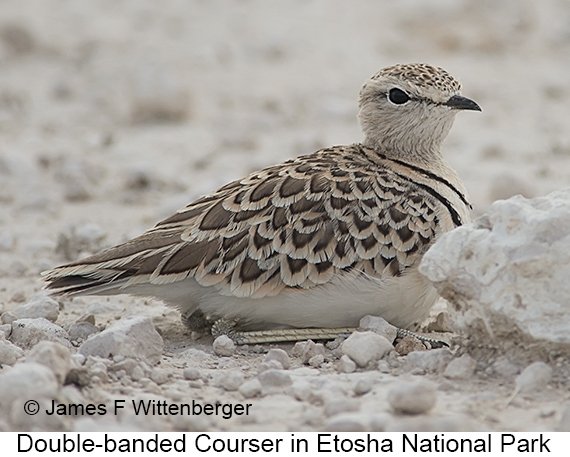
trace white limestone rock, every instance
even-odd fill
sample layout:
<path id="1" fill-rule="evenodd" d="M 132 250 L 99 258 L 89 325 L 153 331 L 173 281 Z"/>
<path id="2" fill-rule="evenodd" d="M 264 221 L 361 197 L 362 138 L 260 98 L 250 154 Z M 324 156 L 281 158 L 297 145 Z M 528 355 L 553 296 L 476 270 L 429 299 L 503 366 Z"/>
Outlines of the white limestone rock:
<path id="1" fill-rule="evenodd" d="M 153 365 L 160 360 L 164 346 L 162 338 L 155 328 L 150 318 L 146 317 L 133 316 L 120 320 L 102 332 L 93 336 L 89 339 L 80 347 L 79 352 L 86 356 L 96 356 L 106 358 L 112 358 L 117 355 L 121 355 L 125 357 L 144 361 Z"/>
<path id="2" fill-rule="evenodd" d="M 512 340 L 514 334 L 530 343 L 541 342 L 570 344 L 570 263 L 567 256 L 570 249 L 570 188 L 552 193 L 545 197 L 529 200 L 520 196 L 494 202 L 488 213 L 473 223 L 444 234 L 425 255 L 419 270 L 433 283 L 441 295 L 452 303 L 454 327 L 461 333 L 469 334 L 476 344 L 484 344 L 502 337 Z"/>
<path id="3" fill-rule="evenodd" d="M 371 331 L 361 332 L 357 331 L 347 338 L 342 345 L 342 352 L 349 357 L 360 367 L 365 367 L 369 362 L 378 360 L 390 351 L 394 349 L 392 345 L 386 338 Z"/>

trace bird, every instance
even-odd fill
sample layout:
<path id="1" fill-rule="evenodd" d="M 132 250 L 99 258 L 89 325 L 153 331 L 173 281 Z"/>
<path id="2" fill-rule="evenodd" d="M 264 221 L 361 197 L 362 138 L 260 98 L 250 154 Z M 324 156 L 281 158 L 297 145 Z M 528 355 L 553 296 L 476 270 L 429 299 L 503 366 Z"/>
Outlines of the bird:
<path id="1" fill-rule="evenodd" d="M 442 155 L 442 145 L 459 110 L 482 111 L 476 102 L 461 95 L 461 83 L 442 68 L 424 63 L 398 64 L 383 68 L 366 81 L 359 93 L 358 118 L 365 139 L 350 145 L 329 147 L 256 171 L 190 203 L 137 237 L 96 254 L 44 272 L 45 288 L 54 295 L 105 295 L 124 294 L 157 298 L 179 310 L 190 329 L 199 330 L 213 324 L 213 334 L 227 334 L 242 342 L 268 341 L 274 335 L 323 335 L 324 339 L 354 328 L 365 315 L 380 316 L 399 329 L 414 329 L 423 321 L 438 298 L 437 290 L 417 271 L 423 255 L 442 234 L 470 221 L 471 206 L 464 184 Z"/>

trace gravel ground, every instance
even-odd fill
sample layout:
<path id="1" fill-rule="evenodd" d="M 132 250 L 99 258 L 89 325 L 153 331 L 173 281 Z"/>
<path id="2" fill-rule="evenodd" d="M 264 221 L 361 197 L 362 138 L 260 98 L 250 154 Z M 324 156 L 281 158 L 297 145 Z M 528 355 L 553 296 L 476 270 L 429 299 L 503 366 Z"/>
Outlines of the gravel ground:
<path id="1" fill-rule="evenodd" d="M 468 0 L 377 2 L 305 1 L 169 1 L 133 0 L 89 2 L 49 0 L 4 0 L 0 6 L 0 307 L 0 365 L 0 430 L 144 431 L 148 430 L 339 431 L 491 431 L 570 430 L 568 383 L 560 374 L 570 366 L 565 358 L 556 363 L 512 357 L 507 346 L 491 360 L 481 351 L 470 351 L 449 333 L 440 333 L 452 348 L 399 354 L 386 348 L 375 333 L 365 333 L 362 341 L 236 347 L 207 337 L 195 338 L 186 331 L 177 312 L 154 300 L 125 297 L 89 297 L 54 301 L 42 295 L 40 272 L 136 236 L 190 201 L 253 170 L 330 145 L 360 141 L 356 101 L 361 84 L 379 69 L 392 63 L 425 62 L 441 66 L 462 81 L 464 94 L 480 103 L 483 113 L 459 117 L 444 147 L 448 159 L 470 190 L 475 218 L 486 212 L 493 201 L 519 194 L 533 198 L 570 185 L 570 4 L 564 0 L 491 1 Z M 136 408 L 166 405 L 198 405 L 203 414 L 145 414 Z M 428 329 L 447 330 L 444 301 L 438 303 Z M 351 352 L 351 345 L 377 348 L 363 359 Z M 40 414 L 25 414 L 24 401 L 37 399 Z M 401 353 L 418 348 L 409 340 Z M 45 412 L 60 405 L 67 409 L 54 414 Z M 83 405 L 83 411 L 70 411 L 69 405 Z M 115 415 L 115 405 L 126 405 Z"/>

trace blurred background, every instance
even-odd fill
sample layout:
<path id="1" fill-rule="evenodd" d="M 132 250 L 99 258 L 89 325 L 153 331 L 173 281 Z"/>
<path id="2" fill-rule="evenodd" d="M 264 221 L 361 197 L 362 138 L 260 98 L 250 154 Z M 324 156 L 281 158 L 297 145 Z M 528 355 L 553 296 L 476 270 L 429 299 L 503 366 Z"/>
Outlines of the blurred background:
<path id="1" fill-rule="evenodd" d="M 475 206 L 474 217 L 483 213 L 492 201 L 518 194 L 533 198 L 570 185 L 570 2 L 563 0 L 402 0 L 398 1 L 282 0 L 274 3 L 261 0 L 102 0 L 95 2 L 67 0 L 0 0 L 0 276 L 14 278 L 1 286 L 0 301 L 13 300 L 25 287 L 39 289 L 38 271 L 137 235 L 188 202 L 256 169 L 328 146 L 362 140 L 356 118 L 358 92 L 363 82 L 382 67 L 396 63 L 425 62 L 441 66 L 463 82 L 463 94 L 479 102 L 483 113 L 460 113 L 444 148 L 446 157 L 465 182 Z"/>

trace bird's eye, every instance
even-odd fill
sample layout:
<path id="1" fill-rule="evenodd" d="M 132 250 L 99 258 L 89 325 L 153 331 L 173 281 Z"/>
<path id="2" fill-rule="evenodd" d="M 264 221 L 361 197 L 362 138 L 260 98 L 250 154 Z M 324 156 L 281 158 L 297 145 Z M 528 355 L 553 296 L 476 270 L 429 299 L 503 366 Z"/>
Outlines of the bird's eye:
<path id="1" fill-rule="evenodd" d="M 406 103 L 410 98 L 405 92 L 400 89 L 396 88 L 394 88 L 389 91 L 388 97 L 389 99 L 392 103 L 400 105 Z"/>

